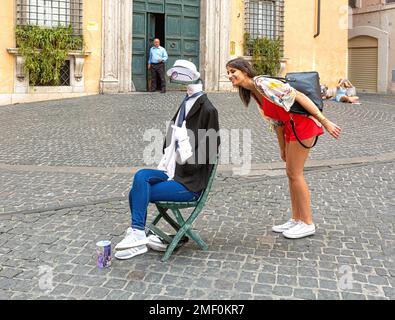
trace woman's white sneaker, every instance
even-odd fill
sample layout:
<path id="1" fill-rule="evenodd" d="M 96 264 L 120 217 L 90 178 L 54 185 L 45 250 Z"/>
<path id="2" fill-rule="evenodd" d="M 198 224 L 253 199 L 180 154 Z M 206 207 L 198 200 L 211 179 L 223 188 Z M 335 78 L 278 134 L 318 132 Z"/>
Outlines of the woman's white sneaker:
<path id="1" fill-rule="evenodd" d="M 292 239 L 297 239 L 309 236 L 315 234 L 315 225 L 313 224 L 307 224 L 301 221 L 299 221 L 295 226 L 283 232 L 284 237 Z"/>
<path id="2" fill-rule="evenodd" d="M 287 230 L 288 230 L 298 224 L 298 221 L 293 219 L 290 219 L 290 220 L 283 224 L 274 226 L 273 225 L 272 230 L 273 232 L 282 233 Z"/>

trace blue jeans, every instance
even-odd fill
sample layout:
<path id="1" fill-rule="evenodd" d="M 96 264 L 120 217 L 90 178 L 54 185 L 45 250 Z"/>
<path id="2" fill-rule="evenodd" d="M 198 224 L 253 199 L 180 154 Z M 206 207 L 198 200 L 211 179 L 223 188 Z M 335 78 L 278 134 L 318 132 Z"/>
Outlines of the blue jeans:
<path id="1" fill-rule="evenodd" d="M 132 228 L 140 230 L 144 230 L 146 225 L 147 209 L 150 202 L 163 201 L 172 201 L 177 202 L 194 201 L 198 199 L 200 195 L 200 193 L 191 192 L 181 184 L 173 180 L 168 182 L 168 177 L 164 171 L 149 169 L 142 169 L 135 174 L 132 188 L 129 194 L 129 204 L 132 217 Z"/>

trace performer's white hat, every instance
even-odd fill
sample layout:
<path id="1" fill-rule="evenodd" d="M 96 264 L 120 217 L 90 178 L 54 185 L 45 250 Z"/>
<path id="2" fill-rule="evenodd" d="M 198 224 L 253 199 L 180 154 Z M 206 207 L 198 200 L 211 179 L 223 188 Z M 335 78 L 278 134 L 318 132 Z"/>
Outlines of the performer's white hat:
<path id="1" fill-rule="evenodd" d="M 200 74 L 197 70 L 195 64 L 190 61 L 186 60 L 176 60 L 172 68 L 167 71 L 167 74 L 171 81 L 183 83 L 187 84 L 190 83 L 194 83 L 200 79 Z"/>

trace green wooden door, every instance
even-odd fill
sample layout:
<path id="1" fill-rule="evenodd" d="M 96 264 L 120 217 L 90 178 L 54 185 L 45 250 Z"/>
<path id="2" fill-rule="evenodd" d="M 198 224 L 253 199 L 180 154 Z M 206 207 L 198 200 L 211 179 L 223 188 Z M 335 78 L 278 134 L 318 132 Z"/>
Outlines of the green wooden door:
<path id="1" fill-rule="evenodd" d="M 147 32 L 147 14 L 144 12 L 133 12 L 133 37 L 132 46 L 133 50 L 132 59 L 132 79 L 136 89 L 136 91 L 147 91 Z"/>
<path id="2" fill-rule="evenodd" d="M 185 59 L 193 62 L 199 70 L 199 54 L 200 18 L 200 0 L 166 0 L 165 5 L 166 49 L 170 58 L 167 63 L 167 69 L 169 69 L 177 59 Z M 183 87 L 178 85 L 168 84 L 168 87 L 174 89 L 179 89 Z"/>
<path id="3" fill-rule="evenodd" d="M 132 79 L 136 89 L 136 91 L 147 91 L 148 87 L 148 82 L 150 79 L 148 69 L 147 71 L 149 49 L 152 45 L 153 35 L 155 28 L 153 16 L 149 13 L 164 13 L 165 0 L 133 0 L 133 28 L 132 67 Z"/>
<path id="4" fill-rule="evenodd" d="M 149 78 L 147 70 L 148 55 L 152 40 L 154 38 L 155 22 L 151 13 L 165 13 L 165 47 L 169 55 L 169 59 L 165 66 L 167 71 L 177 59 L 184 59 L 192 61 L 199 68 L 199 57 L 200 15 L 200 0 L 134 0 L 133 5 L 133 28 L 132 79 L 135 85 L 137 91 L 147 91 Z M 178 85 L 168 84 L 168 88 L 177 89 L 183 88 Z"/>

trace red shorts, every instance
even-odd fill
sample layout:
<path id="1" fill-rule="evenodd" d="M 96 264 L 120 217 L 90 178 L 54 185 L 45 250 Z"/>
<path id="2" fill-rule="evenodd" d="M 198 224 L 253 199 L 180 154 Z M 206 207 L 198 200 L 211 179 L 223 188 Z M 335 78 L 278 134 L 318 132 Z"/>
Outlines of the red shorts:
<path id="1" fill-rule="evenodd" d="M 294 121 L 296 134 L 301 141 L 309 139 L 318 136 L 322 135 L 324 132 L 323 127 L 319 127 L 313 120 L 303 115 L 295 114 L 291 114 Z M 288 143 L 291 141 L 298 141 L 293 131 L 290 121 L 286 121 L 285 124 L 284 134 L 286 143 Z"/>

